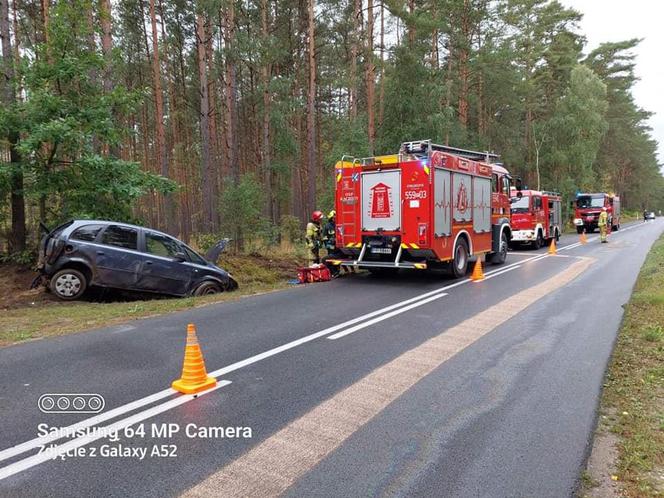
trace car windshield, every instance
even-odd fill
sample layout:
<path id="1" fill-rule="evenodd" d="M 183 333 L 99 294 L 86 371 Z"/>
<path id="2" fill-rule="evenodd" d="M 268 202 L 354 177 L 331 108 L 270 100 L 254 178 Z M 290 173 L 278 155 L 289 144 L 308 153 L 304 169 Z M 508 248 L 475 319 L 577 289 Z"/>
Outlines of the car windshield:
<path id="1" fill-rule="evenodd" d="M 591 196 L 585 195 L 587 196 L 581 196 L 577 197 L 577 208 L 600 208 L 604 206 L 604 196 Z"/>
<path id="2" fill-rule="evenodd" d="M 529 206 L 530 196 L 524 196 L 514 202 L 511 206 L 511 213 L 527 213 L 529 210 Z"/>

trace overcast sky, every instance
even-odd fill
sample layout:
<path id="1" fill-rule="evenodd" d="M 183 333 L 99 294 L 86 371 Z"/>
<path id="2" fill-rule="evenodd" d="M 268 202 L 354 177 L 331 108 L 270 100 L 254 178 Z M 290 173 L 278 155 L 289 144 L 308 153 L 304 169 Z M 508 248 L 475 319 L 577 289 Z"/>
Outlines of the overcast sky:
<path id="1" fill-rule="evenodd" d="M 649 123 L 653 129 L 653 136 L 659 143 L 659 162 L 664 164 L 664 1 L 658 0 L 560 0 L 563 4 L 574 8 L 584 14 L 580 28 L 587 38 L 588 43 L 586 52 L 607 41 L 619 41 L 634 38 L 642 38 L 643 40 L 636 50 L 636 74 L 640 79 L 634 90 L 635 102 L 642 108 L 654 114 Z"/>

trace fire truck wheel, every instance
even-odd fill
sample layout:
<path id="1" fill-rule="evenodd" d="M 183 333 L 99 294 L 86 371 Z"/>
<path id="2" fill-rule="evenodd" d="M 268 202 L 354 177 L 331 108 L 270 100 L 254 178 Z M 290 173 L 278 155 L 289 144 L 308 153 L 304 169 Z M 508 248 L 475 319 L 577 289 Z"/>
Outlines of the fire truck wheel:
<path id="1" fill-rule="evenodd" d="M 464 277 L 467 271 L 469 254 L 468 244 L 464 238 L 459 237 L 459 238 L 454 251 L 454 258 L 451 264 L 451 273 L 453 277 L 458 278 Z"/>
<path id="2" fill-rule="evenodd" d="M 492 264 L 497 265 L 504 264 L 507 258 L 508 242 L 507 235 L 504 231 L 501 235 L 500 248 L 498 252 L 492 254 L 490 259 Z"/>
<path id="3" fill-rule="evenodd" d="M 536 250 L 541 248 L 544 244 L 544 242 L 541 231 L 538 230 L 537 236 L 535 241 L 533 242 L 534 248 Z"/>

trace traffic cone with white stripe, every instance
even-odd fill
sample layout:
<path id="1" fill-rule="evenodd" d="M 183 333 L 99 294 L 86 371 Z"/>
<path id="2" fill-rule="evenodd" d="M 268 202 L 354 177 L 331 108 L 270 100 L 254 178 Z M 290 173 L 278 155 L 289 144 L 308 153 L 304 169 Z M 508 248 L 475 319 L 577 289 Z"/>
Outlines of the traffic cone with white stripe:
<path id="1" fill-rule="evenodd" d="M 481 258 L 478 257 L 475 264 L 473 271 L 470 277 L 472 281 L 480 281 L 485 279 L 485 277 L 482 268 Z"/>
<path id="2" fill-rule="evenodd" d="M 182 377 L 172 382 L 172 388 L 184 394 L 194 394 L 206 390 L 215 386 L 217 382 L 215 378 L 207 375 L 205 364 L 198 340 L 196 334 L 196 330 L 194 324 L 188 324 L 187 329 L 187 336 L 182 373 Z"/>
<path id="3" fill-rule="evenodd" d="M 548 250 L 548 254 L 551 255 L 556 255 L 557 253 L 556 245 L 555 242 L 555 238 L 552 238 L 551 243 Z"/>

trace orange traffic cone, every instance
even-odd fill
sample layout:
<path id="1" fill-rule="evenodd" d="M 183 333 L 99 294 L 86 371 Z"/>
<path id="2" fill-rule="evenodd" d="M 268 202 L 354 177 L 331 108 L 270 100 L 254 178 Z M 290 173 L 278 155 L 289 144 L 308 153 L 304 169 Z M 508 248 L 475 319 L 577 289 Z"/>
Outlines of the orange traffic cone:
<path id="1" fill-rule="evenodd" d="M 217 382 L 215 378 L 207 375 L 203 357 L 196 334 L 196 330 L 194 324 L 188 324 L 187 329 L 187 337 L 181 378 L 173 381 L 172 388 L 184 394 L 194 394 L 215 386 Z"/>
<path id="2" fill-rule="evenodd" d="M 482 267 L 481 260 L 479 257 L 476 262 L 472 273 L 470 277 L 472 281 L 480 281 L 484 279 L 485 278 L 483 272 Z"/>
<path id="3" fill-rule="evenodd" d="M 585 245 L 583 244 L 587 244 L 587 238 L 585 230 L 583 230 L 580 236 L 580 244 Z"/>
<path id="4" fill-rule="evenodd" d="M 555 238 L 552 238 L 551 243 L 548 250 L 548 254 L 551 255 L 556 255 L 557 253 L 556 245 L 555 242 Z"/>

